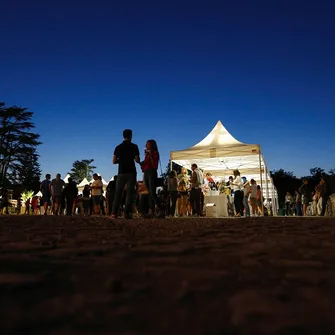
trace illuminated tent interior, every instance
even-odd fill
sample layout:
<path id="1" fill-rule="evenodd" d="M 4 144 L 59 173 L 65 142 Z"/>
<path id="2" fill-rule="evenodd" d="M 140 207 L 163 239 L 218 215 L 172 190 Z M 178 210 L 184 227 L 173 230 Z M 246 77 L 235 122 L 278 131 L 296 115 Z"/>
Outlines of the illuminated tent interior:
<path id="1" fill-rule="evenodd" d="M 190 170 L 193 163 L 197 164 L 205 173 L 210 172 L 213 176 L 228 181 L 228 177 L 233 175 L 233 169 L 238 169 L 243 177 L 244 175 L 249 181 L 253 178 L 261 187 L 264 198 L 272 198 L 273 212 L 276 215 L 278 207 L 277 193 L 265 161 L 259 144 L 246 144 L 238 141 L 230 134 L 219 120 L 210 133 L 201 141 L 195 145 L 187 149 L 170 152 L 171 169 L 173 162 Z"/>

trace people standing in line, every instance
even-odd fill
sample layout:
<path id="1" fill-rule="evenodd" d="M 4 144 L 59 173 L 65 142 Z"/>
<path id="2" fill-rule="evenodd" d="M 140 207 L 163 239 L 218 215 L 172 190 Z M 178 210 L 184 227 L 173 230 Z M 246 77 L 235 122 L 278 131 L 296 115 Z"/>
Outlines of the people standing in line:
<path id="1" fill-rule="evenodd" d="M 45 178 L 46 178 L 40 185 L 40 190 L 42 194 L 42 201 L 44 209 L 44 215 L 47 215 L 48 208 L 50 205 L 51 191 L 50 186 L 51 180 L 50 182 L 51 176 L 50 174 L 46 174 Z"/>
<path id="2" fill-rule="evenodd" d="M 105 207 L 106 201 L 106 199 L 103 194 L 103 187 L 102 176 L 98 176 L 98 178 L 101 182 L 101 188 L 100 205 L 100 210 L 99 214 L 104 215 L 102 216 L 106 215 Z"/>
<path id="3" fill-rule="evenodd" d="M 331 192 L 330 191 L 329 185 L 327 183 L 324 177 L 321 177 L 319 186 L 318 187 L 320 194 L 322 207 L 320 216 L 325 216 L 327 205 L 328 200 Z"/>
<path id="4" fill-rule="evenodd" d="M 159 161 L 159 153 L 156 141 L 151 139 L 146 142 L 145 156 L 144 161 L 141 162 L 141 167 L 144 174 L 143 176 L 143 180 L 148 190 L 149 194 L 149 208 L 148 217 L 153 217 L 155 214 L 155 209 L 160 213 L 156 215 L 160 217 L 165 217 L 165 210 L 162 206 L 161 202 L 157 195 L 156 187 L 157 177 L 158 177 L 157 173 Z"/>
<path id="5" fill-rule="evenodd" d="M 93 215 L 100 215 L 101 205 L 102 190 L 103 186 L 102 182 L 97 173 L 94 173 L 93 176 L 93 181 L 90 188 L 91 188 L 91 197 L 93 205 Z"/>
<path id="6" fill-rule="evenodd" d="M 168 189 L 170 201 L 169 215 L 171 216 L 175 216 L 176 209 L 176 205 L 178 194 L 178 183 L 177 174 L 175 170 L 173 170 L 169 172 L 167 187 Z"/>
<path id="7" fill-rule="evenodd" d="M 72 211 L 73 215 L 77 213 L 76 212 L 80 215 L 84 216 L 83 203 L 83 198 L 82 194 L 78 194 L 74 203 L 73 209 Z"/>
<path id="8" fill-rule="evenodd" d="M 52 180 L 49 187 L 50 187 L 50 194 L 52 188 L 52 211 L 54 215 L 58 215 L 59 213 L 61 199 L 61 195 L 62 191 L 65 186 L 65 182 L 61 179 L 61 174 L 57 173 L 56 178 Z"/>
<path id="9" fill-rule="evenodd" d="M 292 196 L 290 192 L 287 192 L 285 196 L 285 216 L 289 216 L 292 215 L 292 204 L 294 201 Z"/>
<path id="10" fill-rule="evenodd" d="M 181 173 L 177 176 L 178 180 L 178 186 L 177 191 L 178 189 L 177 210 L 178 216 L 182 216 L 187 214 L 188 210 L 189 194 L 188 195 L 189 185 L 189 177 L 187 169 L 183 167 L 182 169 L 181 167 Z M 191 212 L 188 213 L 191 214 Z"/>
<path id="11" fill-rule="evenodd" d="M 84 215 L 86 216 L 90 214 L 90 194 L 91 192 L 89 184 L 85 185 L 82 193 L 83 197 L 83 207 Z"/>
<path id="12" fill-rule="evenodd" d="M 143 218 L 147 217 L 147 215 L 149 211 L 149 193 L 143 181 L 139 181 L 137 184 L 137 189 L 139 196 L 139 205 L 141 217 Z"/>
<path id="13" fill-rule="evenodd" d="M 66 198 L 64 192 L 65 189 L 67 184 L 65 184 L 65 186 L 62 191 L 60 197 L 60 198 L 59 215 L 65 215 L 66 207 Z"/>
<path id="14" fill-rule="evenodd" d="M 64 194 L 66 198 L 66 215 L 70 216 L 75 214 L 76 203 L 76 199 L 78 194 L 78 189 L 76 184 L 71 177 L 68 179 L 68 183 L 64 189 Z"/>
<path id="15" fill-rule="evenodd" d="M 140 158 L 139 149 L 137 145 L 132 142 L 132 130 L 126 128 L 123 132 L 124 141 L 115 148 L 113 158 L 113 164 L 118 164 L 118 175 L 116 183 L 116 188 L 112 211 L 110 218 L 114 219 L 118 217 L 117 216 L 121 201 L 122 193 L 127 184 L 127 193 L 126 198 L 124 218 L 128 219 L 132 219 L 132 215 L 133 193 L 135 192 L 136 180 L 137 173 L 136 170 L 135 162 L 140 164 Z"/>
<path id="16" fill-rule="evenodd" d="M 37 205 L 38 197 L 36 196 L 34 196 L 31 200 L 32 213 L 33 215 L 37 215 Z"/>
<path id="17" fill-rule="evenodd" d="M 302 186 L 299 188 L 299 192 L 302 196 L 303 215 L 306 216 L 309 214 L 308 211 L 309 204 L 312 199 L 311 198 L 311 191 L 308 184 L 308 180 L 304 178 Z"/>
<path id="18" fill-rule="evenodd" d="M 300 193 L 298 192 L 300 191 L 295 191 L 295 200 L 296 214 L 297 216 L 301 216 L 303 215 L 302 212 L 302 197 Z"/>
<path id="19" fill-rule="evenodd" d="M 31 205 L 31 200 L 32 199 L 28 198 L 25 203 L 25 215 L 30 215 Z M 2 200 L 3 202 L 3 199 Z"/>
<path id="20" fill-rule="evenodd" d="M 245 216 L 248 217 L 250 216 L 249 197 L 250 193 L 250 184 L 246 177 L 242 177 L 243 185 L 243 203 L 245 210 Z"/>
<path id="21" fill-rule="evenodd" d="M 37 209 L 36 214 L 37 214 L 41 215 L 41 205 L 40 207 L 41 203 L 41 198 L 39 197 L 37 197 Z"/>
<path id="22" fill-rule="evenodd" d="M 236 213 L 235 216 L 240 218 L 243 214 L 243 200 L 244 194 L 242 190 L 243 190 L 243 184 L 242 180 L 240 176 L 240 172 L 238 170 L 234 170 L 233 173 L 234 177 L 233 181 L 230 182 L 231 187 L 234 193 L 234 204 Z"/>
<path id="23" fill-rule="evenodd" d="M 107 215 L 111 215 L 114 198 L 115 197 L 116 185 L 117 175 L 115 175 L 113 179 L 108 184 L 106 190 L 107 214 Z"/>
<path id="24" fill-rule="evenodd" d="M 192 176 L 190 180 L 191 186 L 190 198 L 192 207 L 192 214 L 199 216 L 202 216 L 201 201 L 201 197 L 202 187 L 204 183 L 203 174 L 198 168 L 197 164 L 192 164 L 191 167 L 192 172 Z"/>
<path id="25" fill-rule="evenodd" d="M 319 192 L 315 191 L 313 192 L 312 193 L 312 197 L 311 214 L 312 216 L 316 216 L 317 214 L 317 205 L 319 198 Z"/>

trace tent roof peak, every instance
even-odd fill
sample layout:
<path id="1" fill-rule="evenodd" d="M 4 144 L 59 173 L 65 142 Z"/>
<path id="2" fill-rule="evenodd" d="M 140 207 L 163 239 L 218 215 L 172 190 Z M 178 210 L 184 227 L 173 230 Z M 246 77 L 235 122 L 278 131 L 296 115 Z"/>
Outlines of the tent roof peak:
<path id="1" fill-rule="evenodd" d="M 207 147 L 211 146 L 216 147 L 214 146 L 229 145 L 241 145 L 245 144 L 235 139 L 228 131 L 223 125 L 221 121 L 219 120 L 214 127 L 210 132 L 204 139 L 193 146 L 193 148 L 202 147 Z"/>

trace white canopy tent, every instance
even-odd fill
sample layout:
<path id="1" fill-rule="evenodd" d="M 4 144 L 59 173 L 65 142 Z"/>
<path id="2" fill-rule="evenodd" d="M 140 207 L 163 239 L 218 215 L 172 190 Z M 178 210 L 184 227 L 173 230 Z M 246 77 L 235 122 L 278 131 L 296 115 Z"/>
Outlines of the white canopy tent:
<path id="1" fill-rule="evenodd" d="M 87 179 L 85 177 L 77 186 L 79 193 L 80 194 L 82 193 L 86 185 L 89 185 L 89 183 Z"/>
<path id="2" fill-rule="evenodd" d="M 89 183 L 87 179 L 85 177 L 78 185 L 77 187 L 85 187 L 85 185 L 89 185 Z"/>
<path id="3" fill-rule="evenodd" d="M 206 172 L 210 172 L 213 176 L 221 178 L 227 181 L 229 176 L 233 174 L 233 169 L 238 169 L 243 177 L 244 176 L 249 180 L 253 178 L 261 187 L 264 198 L 271 198 L 274 216 L 277 214 L 278 204 L 277 193 L 265 161 L 259 144 L 247 144 L 237 141 L 226 129 L 219 120 L 210 133 L 201 141 L 195 145 L 187 149 L 170 152 L 171 170 L 173 162 L 190 170 L 193 162 Z"/>

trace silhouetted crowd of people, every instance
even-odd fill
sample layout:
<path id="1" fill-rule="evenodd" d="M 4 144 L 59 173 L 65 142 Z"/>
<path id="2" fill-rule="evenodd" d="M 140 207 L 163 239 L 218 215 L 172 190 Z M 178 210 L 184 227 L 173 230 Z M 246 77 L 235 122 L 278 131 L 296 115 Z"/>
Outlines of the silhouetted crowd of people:
<path id="1" fill-rule="evenodd" d="M 295 191 L 294 197 L 290 192 L 286 192 L 285 201 L 285 215 L 288 216 L 296 215 L 297 216 L 325 216 L 327 208 L 328 201 L 331 194 L 331 190 L 325 178 L 321 177 L 319 184 L 318 184 L 313 191 L 309 184 L 308 179 L 304 179 L 303 183 L 299 189 Z"/>
<path id="2" fill-rule="evenodd" d="M 183 166 L 180 171 L 171 170 L 165 183 L 161 183 L 161 178 L 158 178 L 158 168 L 160 161 L 159 151 L 156 141 L 151 139 L 146 142 L 143 161 L 141 160 L 138 145 L 132 142 L 132 130 L 126 128 L 123 132 L 123 141 L 114 148 L 113 163 L 118 165 L 118 173 L 108 184 L 105 191 L 101 176 L 94 172 L 92 182 L 86 185 L 80 194 L 77 184 L 70 177 L 66 184 L 59 173 L 53 180 L 50 174 L 46 174 L 45 178 L 40 185 L 41 197 L 35 196 L 25 202 L 25 214 L 46 215 L 50 214 L 57 215 L 108 215 L 112 220 L 121 217 L 132 219 L 134 215 L 147 218 L 173 216 L 204 216 L 204 196 L 208 190 L 219 190 L 227 196 L 228 202 L 227 212 L 229 216 L 242 217 L 272 215 L 272 208 L 270 199 L 264 199 L 261 189 L 254 179 L 248 180 L 240 174 L 239 170 L 234 170 L 222 189 L 222 182 L 215 182 L 209 172 L 205 173 L 195 164 L 191 164 L 191 173 Z M 285 205 L 286 215 L 325 215 L 326 207 L 329 196 L 329 189 L 323 177 L 319 184 L 312 193 L 309 187 L 307 178 L 295 193 L 294 198 L 288 191 L 285 199 Z M 7 194 L 3 192 L 1 202 L 1 211 L 7 214 L 9 203 Z M 143 173 L 143 180 L 138 182 L 136 164 L 140 166 Z M 20 199 L 17 206 L 21 205 Z"/>

